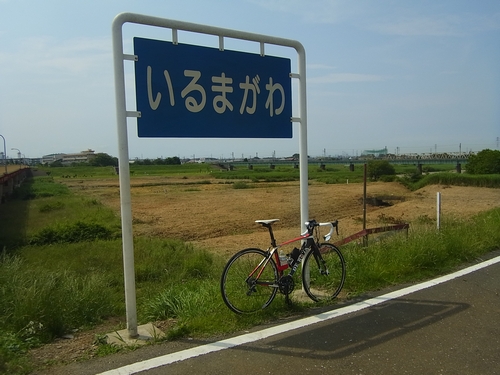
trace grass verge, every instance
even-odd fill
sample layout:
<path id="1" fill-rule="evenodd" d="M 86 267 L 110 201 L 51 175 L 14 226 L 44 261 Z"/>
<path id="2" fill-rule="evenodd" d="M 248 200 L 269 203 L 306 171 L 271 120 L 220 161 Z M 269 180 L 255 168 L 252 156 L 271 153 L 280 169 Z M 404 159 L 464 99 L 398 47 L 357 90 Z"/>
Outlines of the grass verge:
<path id="1" fill-rule="evenodd" d="M 367 248 L 348 246 L 342 249 L 348 265 L 345 289 L 350 295 L 355 295 L 389 286 L 403 283 L 419 281 L 449 272 L 462 264 L 472 261 L 489 252 L 500 248 L 500 233 L 497 228 L 500 224 L 500 209 L 497 208 L 468 219 L 459 220 L 455 219 L 446 219 L 438 232 L 432 224 L 413 225 L 407 238 L 405 234 L 400 234 L 372 244 Z"/>

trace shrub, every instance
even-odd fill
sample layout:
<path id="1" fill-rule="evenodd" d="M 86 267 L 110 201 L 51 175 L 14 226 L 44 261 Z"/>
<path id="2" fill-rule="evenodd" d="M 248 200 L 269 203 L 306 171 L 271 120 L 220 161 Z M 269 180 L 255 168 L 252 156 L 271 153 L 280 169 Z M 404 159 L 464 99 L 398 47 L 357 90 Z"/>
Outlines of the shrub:
<path id="1" fill-rule="evenodd" d="M 105 153 L 98 153 L 96 154 L 95 154 L 94 158 L 89 161 L 89 165 L 94 166 L 117 166 L 118 164 L 118 159 L 109 155 Z"/>
<path id="2" fill-rule="evenodd" d="M 395 169 L 388 161 L 384 160 L 372 160 L 367 163 L 367 176 L 374 180 L 378 180 L 382 176 L 395 175 Z"/>
<path id="3" fill-rule="evenodd" d="M 39 209 L 39 211 L 45 213 L 63 209 L 65 206 L 65 204 L 63 202 L 57 201 L 56 202 L 44 204 Z"/>
<path id="4" fill-rule="evenodd" d="M 471 174 L 495 174 L 500 173 L 500 151 L 496 150 L 485 149 L 481 151 L 475 155 L 471 155 L 468 160 L 467 167 L 467 172 Z"/>
<path id="5" fill-rule="evenodd" d="M 250 188 L 250 185 L 242 181 L 238 181 L 233 184 L 233 189 L 246 189 Z"/>
<path id="6" fill-rule="evenodd" d="M 29 245 L 46 245 L 56 243 L 72 243 L 88 241 L 112 239 L 112 231 L 102 225 L 94 223 L 87 223 L 79 221 L 75 223 L 64 225 L 57 225 L 53 227 L 48 227 L 43 229 L 33 236 L 29 241 Z"/>
<path id="7" fill-rule="evenodd" d="M 392 182 L 396 180 L 396 176 L 392 175 L 383 175 L 380 177 L 380 181 L 385 182 Z"/>

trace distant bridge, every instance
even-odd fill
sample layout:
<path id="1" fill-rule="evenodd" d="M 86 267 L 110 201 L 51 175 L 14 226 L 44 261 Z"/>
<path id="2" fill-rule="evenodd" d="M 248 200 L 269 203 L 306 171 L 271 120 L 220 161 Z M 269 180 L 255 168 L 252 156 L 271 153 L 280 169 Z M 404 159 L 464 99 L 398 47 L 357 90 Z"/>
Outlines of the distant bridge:
<path id="1" fill-rule="evenodd" d="M 310 157 L 308 160 L 309 164 L 319 163 L 332 164 L 363 164 L 373 160 L 386 160 L 394 164 L 417 164 L 420 162 L 427 164 L 438 164 L 447 163 L 466 162 L 470 156 L 475 155 L 475 152 L 460 153 L 462 152 L 450 153 L 425 153 L 419 154 L 415 153 L 401 154 L 388 154 L 376 156 L 372 155 L 365 155 L 353 157 Z M 291 164 L 298 163 L 298 158 L 270 158 L 256 158 L 234 159 L 223 159 L 215 161 L 215 163 L 230 164 L 236 165 L 241 164 Z"/>
<path id="2" fill-rule="evenodd" d="M 473 153 L 433 153 L 429 154 L 413 154 L 397 155 L 389 154 L 376 157 L 371 155 L 367 156 L 357 157 L 334 158 L 330 157 L 317 157 L 308 159 L 308 164 L 317 166 L 324 169 L 329 165 L 348 165 L 351 170 L 354 170 L 354 166 L 367 163 L 373 160 L 385 160 L 392 164 L 398 164 L 415 165 L 418 170 L 422 173 L 423 165 L 436 164 L 455 164 L 455 169 L 460 174 L 462 170 L 462 165 L 467 163 L 468 159 Z M 271 170 L 280 165 L 293 165 L 294 168 L 299 168 L 299 163 L 298 159 L 292 158 L 276 159 L 278 158 L 252 158 L 250 159 L 232 159 L 220 160 L 216 163 L 219 168 L 229 171 L 236 167 L 245 167 L 252 170 L 255 166 L 268 166 Z"/>
<path id="3" fill-rule="evenodd" d="M 385 157 L 381 157 L 377 158 L 308 158 L 308 164 L 359 164 L 364 164 L 374 160 L 385 160 L 392 164 L 412 164 L 416 165 L 421 164 L 444 164 L 467 163 L 468 157 L 433 158 L 427 157 L 416 158 L 412 157 L 399 157 L 395 158 Z M 298 165 L 299 161 L 291 159 L 278 159 L 265 158 L 261 159 L 251 159 L 245 160 L 239 159 L 218 161 L 217 164 L 224 165 L 262 165 L 266 164 L 273 165 Z"/>

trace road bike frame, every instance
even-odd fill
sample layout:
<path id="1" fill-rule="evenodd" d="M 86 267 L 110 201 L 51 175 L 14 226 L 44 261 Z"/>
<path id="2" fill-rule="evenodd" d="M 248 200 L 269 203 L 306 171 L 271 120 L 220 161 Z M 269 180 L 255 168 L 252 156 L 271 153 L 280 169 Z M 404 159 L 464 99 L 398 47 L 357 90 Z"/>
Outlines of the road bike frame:
<path id="1" fill-rule="evenodd" d="M 253 276 L 257 270 L 261 269 L 260 270 L 256 277 L 257 281 L 259 279 L 265 267 L 269 261 L 273 256 L 280 276 L 284 273 L 282 272 L 289 268 L 288 262 L 282 265 L 279 258 L 278 251 L 279 248 L 288 244 L 299 241 L 304 240 L 312 237 L 307 234 L 304 234 L 298 237 L 284 242 L 273 247 L 268 249 L 269 253 L 269 256 L 263 259 L 249 275 L 248 279 Z M 257 282 L 258 284 L 265 285 L 270 285 L 270 283 L 262 282 Z M 272 234 L 271 226 L 269 228 Z"/>
<path id="2" fill-rule="evenodd" d="M 246 280 L 247 283 L 253 276 L 255 284 L 267 286 L 277 287 L 279 286 L 272 283 L 260 280 L 261 275 L 271 258 L 273 257 L 277 266 L 280 278 L 283 276 L 283 272 L 292 266 L 289 276 L 293 276 L 298 266 L 302 261 L 308 251 L 315 251 L 320 252 L 319 247 L 314 239 L 314 229 L 320 226 L 331 225 L 331 231 L 323 237 L 327 241 L 331 238 L 334 228 L 338 228 L 338 221 L 323 223 L 316 223 L 314 220 L 306 223 L 307 230 L 299 236 L 281 243 L 277 245 L 271 225 L 279 219 L 274 219 L 272 220 L 257 220 L 256 222 L 267 228 L 269 232 L 271 240 L 271 246 L 268 250 L 268 256 L 262 260 L 248 276 Z M 304 241 L 300 249 L 300 252 L 296 260 L 293 261 L 293 266 L 287 262 L 282 265 L 279 257 L 278 250 L 282 247 L 298 241 Z M 254 278 L 254 274 L 258 271 L 257 275 Z"/>

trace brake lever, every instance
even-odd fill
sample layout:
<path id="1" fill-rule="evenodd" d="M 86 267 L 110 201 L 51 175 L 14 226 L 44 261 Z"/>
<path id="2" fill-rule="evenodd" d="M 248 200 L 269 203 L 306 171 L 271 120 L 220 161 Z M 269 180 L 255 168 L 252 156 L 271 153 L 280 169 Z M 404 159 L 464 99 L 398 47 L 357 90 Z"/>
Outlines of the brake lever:
<path id="1" fill-rule="evenodd" d="M 331 224 L 334 226 L 336 230 L 336 234 L 339 235 L 338 224 L 338 220 L 337 220 Z"/>

